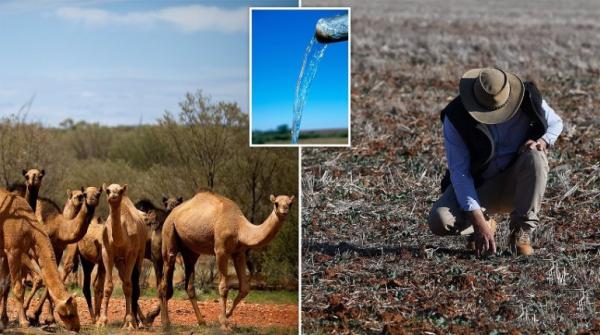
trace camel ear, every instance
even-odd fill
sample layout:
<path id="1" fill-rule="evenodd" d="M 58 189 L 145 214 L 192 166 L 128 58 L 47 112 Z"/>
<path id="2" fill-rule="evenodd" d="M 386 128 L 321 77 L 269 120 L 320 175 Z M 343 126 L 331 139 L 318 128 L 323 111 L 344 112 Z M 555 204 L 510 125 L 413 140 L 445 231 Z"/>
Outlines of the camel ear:
<path id="1" fill-rule="evenodd" d="M 106 185 L 104 182 L 101 187 L 101 191 L 106 191 L 108 194 L 108 191 L 106 187 Z"/>
<path id="2" fill-rule="evenodd" d="M 125 193 L 127 191 L 128 185 L 129 184 L 124 184 L 120 192 L 121 195 Z"/>
<path id="3" fill-rule="evenodd" d="M 183 197 L 178 197 L 177 199 L 179 203 L 183 203 Z"/>
<path id="4" fill-rule="evenodd" d="M 82 193 L 85 193 L 85 191 L 83 186 L 82 185 L 80 189 Z"/>
<path id="5" fill-rule="evenodd" d="M 68 200 L 69 199 L 71 199 L 72 195 L 72 191 L 69 189 L 67 189 Z"/>
<path id="6" fill-rule="evenodd" d="M 99 189 L 99 194 L 101 194 L 104 190 L 104 183 Z"/>
<path id="7" fill-rule="evenodd" d="M 269 199 L 271 199 L 269 200 L 273 203 L 275 203 L 276 199 L 276 197 L 272 194 L 271 194 Z"/>
<path id="8" fill-rule="evenodd" d="M 294 202 L 295 196 L 293 195 L 291 196 L 290 196 L 289 200 L 290 198 L 290 204 Z"/>
<path id="9" fill-rule="evenodd" d="M 26 176 L 27 172 L 24 168 L 22 171 L 22 175 L 25 176 Z"/>
<path id="10" fill-rule="evenodd" d="M 168 199 L 168 197 L 164 194 L 163 193 L 162 199 L 162 203 L 166 205 L 166 203 Z"/>
<path id="11" fill-rule="evenodd" d="M 45 175 L 45 171 L 43 168 L 40 173 L 40 177 L 43 177 Z"/>

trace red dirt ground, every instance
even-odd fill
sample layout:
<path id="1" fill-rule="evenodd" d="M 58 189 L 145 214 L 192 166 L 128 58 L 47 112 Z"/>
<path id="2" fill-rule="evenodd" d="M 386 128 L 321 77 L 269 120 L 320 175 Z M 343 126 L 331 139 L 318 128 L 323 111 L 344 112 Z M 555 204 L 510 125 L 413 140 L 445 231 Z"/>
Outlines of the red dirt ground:
<path id="1" fill-rule="evenodd" d="M 269 327 L 298 327 L 298 306 L 293 304 L 254 304 L 241 302 L 230 319 L 233 326 Z M 172 325 L 196 325 L 196 318 L 189 300 L 179 300 L 173 299 L 169 301 L 169 312 Z M 198 304 L 202 314 L 208 324 L 216 324 L 218 321 L 219 305 L 217 301 L 199 302 Z M 123 320 L 125 313 L 125 302 L 123 298 L 111 298 L 109 305 L 109 315 L 108 313 L 109 324 L 113 322 Z M 90 315 L 84 298 L 78 296 L 77 300 L 79 315 L 82 327 L 91 325 Z M 152 298 L 140 298 L 140 305 L 144 313 L 146 313 L 159 303 L 157 300 Z M 16 320 L 16 312 L 10 307 L 14 305 L 14 301 L 11 297 L 9 300 L 9 316 L 11 321 Z M 153 329 L 160 327 L 160 316 L 158 316 L 153 325 Z M 47 312 L 46 309 L 41 317 L 42 321 L 46 318 Z M 37 301 L 31 305 L 37 306 Z"/>

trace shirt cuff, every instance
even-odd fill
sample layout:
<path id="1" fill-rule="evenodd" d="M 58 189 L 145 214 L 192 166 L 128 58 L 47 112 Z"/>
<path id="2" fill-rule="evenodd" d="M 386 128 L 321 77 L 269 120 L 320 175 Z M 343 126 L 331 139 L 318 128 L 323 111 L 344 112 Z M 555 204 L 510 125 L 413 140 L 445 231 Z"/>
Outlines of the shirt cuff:
<path id="1" fill-rule="evenodd" d="M 465 206 L 463 207 L 463 211 L 469 212 L 477 210 L 481 208 L 477 200 L 471 197 L 467 197 L 467 200 Z"/>
<path id="2" fill-rule="evenodd" d="M 552 147 L 554 143 L 555 138 L 554 140 L 549 134 L 545 134 L 540 138 L 542 139 L 547 143 L 549 147 Z"/>

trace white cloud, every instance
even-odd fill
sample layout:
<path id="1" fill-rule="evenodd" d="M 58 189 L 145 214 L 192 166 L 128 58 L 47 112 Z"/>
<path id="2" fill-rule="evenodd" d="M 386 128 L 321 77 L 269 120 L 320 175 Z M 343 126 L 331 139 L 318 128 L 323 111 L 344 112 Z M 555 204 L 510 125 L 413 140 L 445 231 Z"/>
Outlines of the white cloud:
<path id="1" fill-rule="evenodd" d="M 56 10 L 55 14 L 59 17 L 67 20 L 79 22 L 90 25 L 109 25 L 114 24 L 138 26 L 143 25 L 169 24 L 174 26 L 183 31 L 190 32 L 205 31 L 236 32 L 245 31 L 247 23 L 247 9 L 243 7 L 236 9 L 228 10 L 212 6 L 192 5 L 186 6 L 178 6 L 168 7 L 158 10 L 123 13 L 123 14 L 95 8 L 67 7 L 62 7 Z"/>

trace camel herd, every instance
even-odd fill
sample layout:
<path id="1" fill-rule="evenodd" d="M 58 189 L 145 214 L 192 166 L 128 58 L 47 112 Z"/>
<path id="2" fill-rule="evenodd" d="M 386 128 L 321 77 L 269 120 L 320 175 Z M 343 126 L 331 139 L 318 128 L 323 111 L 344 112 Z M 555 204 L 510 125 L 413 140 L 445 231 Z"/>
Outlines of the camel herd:
<path id="1" fill-rule="evenodd" d="M 163 326 L 169 326 L 168 301 L 173 295 L 173 273 L 177 254 L 182 256 L 185 273 L 185 287 L 199 324 L 205 323 L 195 297 L 194 276 L 195 264 L 200 254 L 215 255 L 220 279 L 219 285 L 220 311 L 219 320 L 221 327 L 227 328 L 229 318 L 238 304 L 249 293 L 249 280 L 246 274 L 246 250 L 266 245 L 274 238 L 286 219 L 295 196 L 269 196 L 274 208 L 262 225 L 254 225 L 246 219 L 238 206 L 231 200 L 207 190 L 201 190 L 192 198 L 184 202 L 182 198 L 163 197 L 164 209 L 157 208 L 149 200 L 140 200 L 135 205 L 127 195 L 127 185 L 112 184 L 66 191 L 68 197 L 62 210 L 51 201 L 39 195 L 45 170 L 32 169 L 24 172 L 25 184 L 7 190 L 0 189 L 0 272 L 0 331 L 8 325 L 7 305 L 9 289 L 12 285 L 19 325 L 27 328 L 31 322 L 38 323 L 45 301 L 49 301 L 50 311 L 49 322 L 53 322 L 55 313 L 68 330 L 79 331 L 80 325 L 76 301 L 66 288 L 64 282 L 79 262 L 83 270 L 83 291 L 92 322 L 104 328 L 108 323 L 107 312 L 113 288 L 113 268 L 117 269 L 125 298 L 124 329 L 149 327 L 160 312 Z M 141 269 L 144 258 L 151 259 L 157 280 L 159 304 L 145 315 L 139 306 Z M 232 258 L 239 284 L 239 291 L 228 311 L 227 306 L 228 287 L 227 278 L 228 260 Z M 110 210 L 106 219 L 94 215 L 104 193 Z M 28 314 L 34 293 L 45 286 L 37 306 Z M 28 275 L 34 284 L 29 295 L 25 299 L 24 280 Z M 63 274 L 57 269 L 62 259 Z M 96 275 L 92 281 L 92 272 L 95 267 Z"/>

